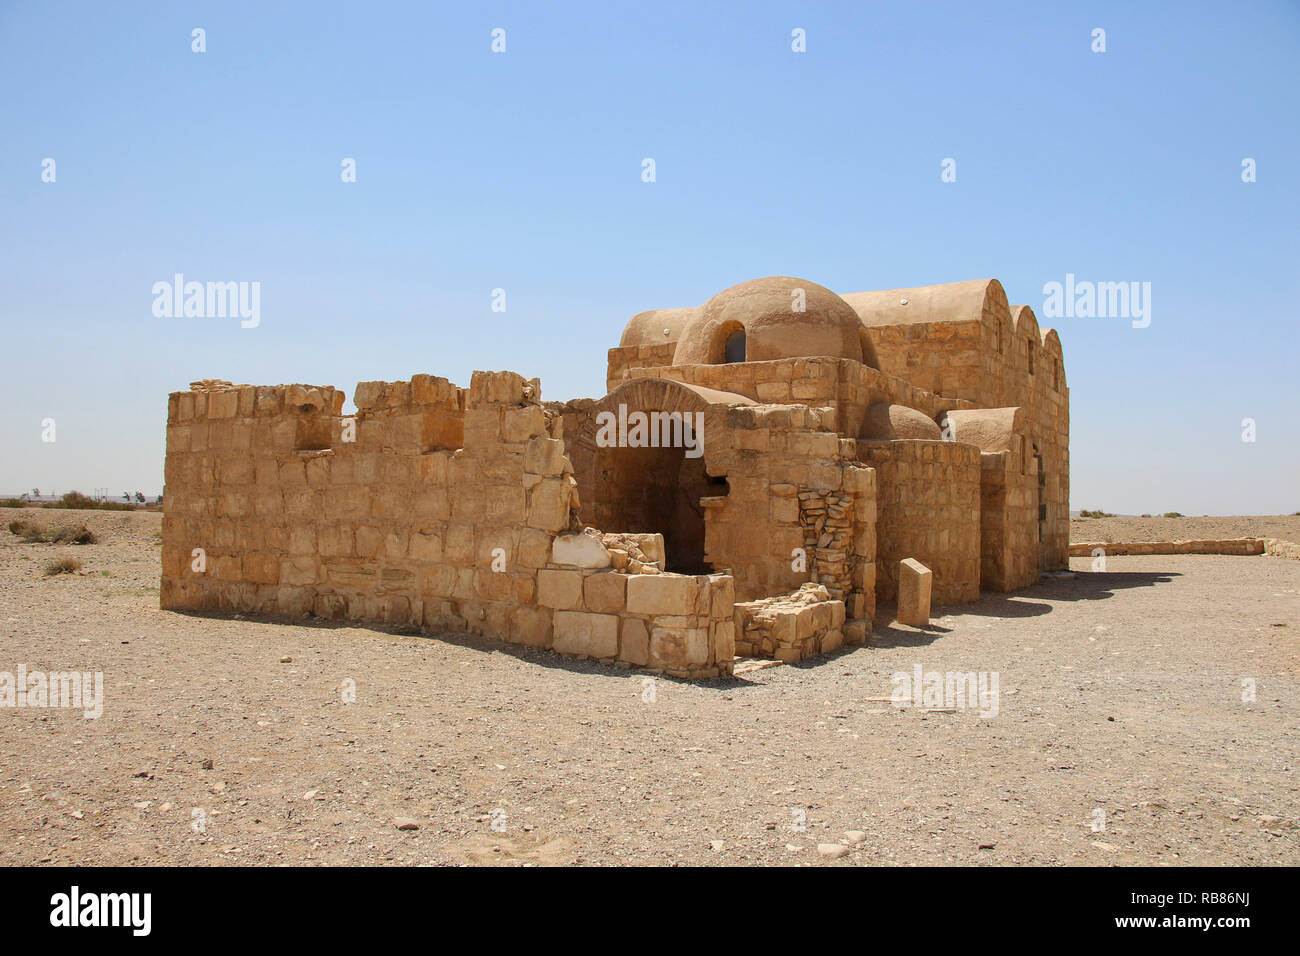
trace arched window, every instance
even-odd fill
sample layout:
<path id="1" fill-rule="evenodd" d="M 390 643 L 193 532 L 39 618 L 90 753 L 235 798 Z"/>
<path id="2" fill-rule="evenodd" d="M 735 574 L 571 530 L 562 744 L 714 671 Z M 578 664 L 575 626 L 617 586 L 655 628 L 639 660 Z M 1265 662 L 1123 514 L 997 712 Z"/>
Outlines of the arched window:
<path id="1" fill-rule="evenodd" d="M 733 330 L 728 336 L 725 343 L 724 360 L 725 364 L 741 363 L 745 362 L 746 348 L 745 330 L 742 328 Z"/>

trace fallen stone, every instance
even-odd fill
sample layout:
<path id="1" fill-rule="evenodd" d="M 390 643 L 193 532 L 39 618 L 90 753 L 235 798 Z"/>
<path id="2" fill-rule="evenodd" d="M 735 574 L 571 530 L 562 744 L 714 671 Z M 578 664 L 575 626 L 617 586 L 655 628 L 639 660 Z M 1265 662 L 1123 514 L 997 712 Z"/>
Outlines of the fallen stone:
<path id="1" fill-rule="evenodd" d="M 599 539 L 591 535 L 579 533 L 577 534 L 563 534 L 556 537 L 552 547 L 552 560 L 554 564 L 589 569 L 608 568 L 612 562 L 610 552 Z"/>

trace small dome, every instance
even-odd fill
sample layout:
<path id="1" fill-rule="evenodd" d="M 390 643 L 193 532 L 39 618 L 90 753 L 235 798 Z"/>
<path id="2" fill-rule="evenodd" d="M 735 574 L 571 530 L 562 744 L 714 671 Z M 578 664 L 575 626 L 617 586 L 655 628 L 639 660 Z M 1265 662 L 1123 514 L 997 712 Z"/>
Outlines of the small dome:
<path id="1" fill-rule="evenodd" d="M 942 431 L 936 423 L 920 411 L 902 405 L 887 403 L 874 403 L 869 407 L 861 428 L 860 437 L 867 440 L 942 440 Z"/>
<path id="2" fill-rule="evenodd" d="M 727 358 L 727 343 L 737 331 L 744 331 L 744 361 L 764 361 L 801 357 L 828 357 L 852 359 L 878 368 L 874 347 L 854 310 L 836 294 L 814 282 L 790 277 L 769 277 L 738 284 L 714 296 L 689 318 L 682 331 L 673 359 L 673 365 L 722 364 Z"/>
<path id="3" fill-rule="evenodd" d="M 680 338 L 684 325 L 700 312 L 698 308 L 670 308 L 643 311 L 632 317 L 625 327 L 619 343 L 620 347 L 668 344 L 674 343 Z"/>

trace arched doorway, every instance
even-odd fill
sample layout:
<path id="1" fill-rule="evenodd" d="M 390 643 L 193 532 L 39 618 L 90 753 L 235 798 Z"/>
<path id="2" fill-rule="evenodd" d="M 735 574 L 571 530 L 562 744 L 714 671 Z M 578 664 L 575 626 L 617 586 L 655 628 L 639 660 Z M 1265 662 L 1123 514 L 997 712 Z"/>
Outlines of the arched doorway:
<path id="1" fill-rule="evenodd" d="M 703 458 L 687 458 L 683 448 L 646 448 L 611 447 L 598 449 L 595 458 L 593 513 L 597 527 L 617 531 L 662 533 L 665 541 L 666 570 L 689 574 L 707 573 L 711 570 L 705 563 L 705 518 L 700 499 L 718 493 L 706 473 Z"/>
<path id="2" fill-rule="evenodd" d="M 717 405 L 753 404 L 752 399 L 666 380 L 642 379 L 625 383 L 585 411 L 570 446 L 584 522 L 607 532 L 662 533 L 665 540 L 666 570 L 694 575 L 714 570 L 705 562 L 707 511 L 700 500 L 727 495 L 726 477 L 708 474 L 708 436 L 704 427 L 704 414 Z M 640 413 L 652 422 L 646 434 L 656 436 L 653 441 L 621 441 L 622 423 L 633 420 Z M 610 443 L 608 431 L 602 436 L 599 423 L 610 417 L 619 422 L 620 440 Z M 668 436 L 686 436 L 687 441 L 667 441 Z"/>

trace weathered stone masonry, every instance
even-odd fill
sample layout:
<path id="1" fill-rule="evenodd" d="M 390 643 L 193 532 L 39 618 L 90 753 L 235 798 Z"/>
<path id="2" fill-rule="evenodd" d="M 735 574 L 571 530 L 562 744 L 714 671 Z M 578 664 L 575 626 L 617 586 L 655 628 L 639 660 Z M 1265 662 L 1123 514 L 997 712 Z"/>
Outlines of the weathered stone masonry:
<path id="1" fill-rule="evenodd" d="M 343 416 L 344 395 L 329 386 L 252 387 L 207 380 L 169 397 L 162 607 L 295 614 L 486 634 L 573 656 L 628 663 L 691 678 L 730 674 L 736 653 L 795 661 L 866 640 L 880 603 L 896 599 L 899 561 L 913 557 L 930 569 L 937 604 L 974 600 L 981 589 L 1015 590 L 1068 560 L 1068 398 L 1059 342 L 1024 306 L 1010 307 L 996 280 L 841 296 L 807 281 L 777 276 L 731 287 L 699 308 L 652 310 L 633 317 L 609 358 L 606 397 L 543 404 L 539 382 L 511 372 L 475 372 L 467 389 L 433 376 L 358 385 L 355 416 Z M 630 411 L 698 424 L 698 445 L 602 439 L 601 420 Z"/>
<path id="2" fill-rule="evenodd" d="M 475 373 L 469 390 L 426 375 L 398 383 L 363 383 L 357 388 L 354 442 L 343 441 L 342 392 L 299 385 L 259 388 L 206 382 L 170 397 L 162 592 L 162 607 L 298 614 L 482 633 L 578 656 L 626 661 L 685 676 L 704 677 L 731 671 L 734 591 L 727 575 L 630 574 L 613 566 L 622 553 L 590 535 L 577 535 L 577 491 L 559 432 L 559 420 L 540 406 L 540 385 L 512 373 Z M 202 549 L 202 570 L 195 571 L 194 549 Z"/>

